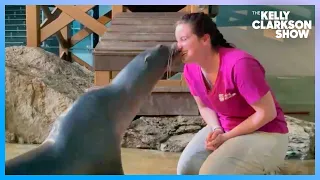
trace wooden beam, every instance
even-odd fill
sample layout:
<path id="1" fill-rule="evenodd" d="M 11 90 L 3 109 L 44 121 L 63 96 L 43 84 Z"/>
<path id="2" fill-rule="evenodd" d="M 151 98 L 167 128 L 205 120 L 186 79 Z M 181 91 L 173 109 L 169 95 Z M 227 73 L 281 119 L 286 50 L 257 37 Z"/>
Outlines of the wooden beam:
<path id="1" fill-rule="evenodd" d="M 130 28 L 129 29 L 127 25 L 117 25 L 112 24 L 108 29 L 109 34 L 111 32 L 131 33 L 138 33 L 142 32 L 147 33 L 170 33 L 174 32 L 175 28 L 172 24 L 170 25 L 163 25 L 159 26 L 151 25 L 144 25 L 134 26 L 130 26 Z"/>
<path id="2" fill-rule="evenodd" d="M 189 5 L 187 5 L 182 9 L 177 12 L 181 12 L 190 13 L 191 11 L 191 6 Z"/>
<path id="3" fill-rule="evenodd" d="M 191 13 L 195 13 L 200 11 L 199 10 L 198 5 L 191 5 Z"/>
<path id="4" fill-rule="evenodd" d="M 73 19 L 78 21 L 85 26 L 90 29 L 94 32 L 100 36 L 101 36 L 107 31 L 107 27 L 103 24 L 100 23 L 92 17 L 86 13 L 82 11 L 82 10 L 75 6 L 61 5 L 62 6 L 58 5 L 56 6 L 63 11 L 65 13 L 72 17 Z"/>
<path id="5" fill-rule="evenodd" d="M 123 9 L 124 12 L 132 13 L 129 9 L 128 7 L 124 7 L 124 11 Z"/>
<path id="6" fill-rule="evenodd" d="M 112 18 L 113 18 L 119 13 L 124 12 L 124 7 L 121 5 L 113 5 L 112 8 Z"/>
<path id="7" fill-rule="evenodd" d="M 53 17 L 52 19 L 48 19 L 48 17 L 41 23 L 40 27 L 42 28 L 49 24 L 50 23 L 54 20 L 58 18 L 62 11 L 56 7 L 55 7 L 51 13 L 50 11 L 51 16 Z"/>
<path id="8" fill-rule="evenodd" d="M 27 5 L 26 8 L 26 37 L 27 41 L 26 45 L 32 47 L 39 47 L 41 42 L 40 39 L 40 6 L 38 5 Z"/>
<path id="9" fill-rule="evenodd" d="M 103 41 L 107 42 L 110 41 L 120 41 L 139 42 L 151 42 L 149 41 L 153 42 L 155 41 L 160 43 L 161 42 L 171 42 L 175 41 L 175 37 L 173 33 L 125 33 L 113 32 L 109 32 L 103 36 Z"/>
<path id="10" fill-rule="evenodd" d="M 41 42 L 44 41 L 51 36 L 62 29 L 62 28 L 66 26 L 74 20 L 74 19 L 67 14 L 62 12 L 60 16 L 49 24 L 42 28 L 40 34 L 40 40 Z M 80 5 L 76 7 L 79 7 L 83 12 L 87 12 L 95 6 L 93 5 L 86 5 L 80 6 Z"/>
<path id="11" fill-rule="evenodd" d="M 181 86 L 183 87 L 187 87 L 188 85 L 184 76 L 182 72 L 181 75 Z"/>
<path id="12" fill-rule="evenodd" d="M 181 85 L 181 80 L 159 80 L 156 85 L 156 87 L 180 87 Z M 118 73 L 118 72 L 113 73 L 112 71 L 111 74 L 110 82 L 115 78 Z M 106 70 L 105 72 L 107 72 Z"/>
<path id="13" fill-rule="evenodd" d="M 203 9 L 201 11 L 205 13 L 205 14 L 209 14 L 209 5 L 205 5 Z"/>
<path id="14" fill-rule="evenodd" d="M 70 36 L 69 25 L 68 25 L 62 29 L 61 30 L 60 32 L 61 36 L 61 40 L 59 40 L 59 46 L 60 58 L 65 60 L 67 61 L 71 61 L 71 55 L 69 51 L 70 45 L 70 41 L 69 43 Z M 62 44 L 63 43 L 65 44 Z"/>
<path id="15" fill-rule="evenodd" d="M 200 12 L 204 12 L 206 14 L 210 13 L 209 12 L 209 6 L 207 6 L 207 5 L 203 7 L 205 8 L 201 10 L 199 6 L 200 5 L 191 5 L 191 13 Z"/>
<path id="16" fill-rule="evenodd" d="M 93 31 L 86 27 L 85 27 L 77 33 L 71 37 L 71 42 L 70 40 L 71 46 L 73 46 L 75 45 L 84 39 L 85 38 L 92 33 L 93 33 Z M 98 22 L 105 25 L 106 24 L 111 21 L 111 13 L 109 10 L 109 12 L 102 16 L 97 19 Z"/>
<path id="17" fill-rule="evenodd" d="M 117 75 L 118 73 L 119 75 L 120 71 L 112 71 L 111 74 L 112 74 L 111 77 L 113 80 Z"/>
<path id="18" fill-rule="evenodd" d="M 95 86 L 104 86 L 109 84 L 111 79 L 111 71 L 95 71 L 95 83 L 94 81 Z"/>
<path id="19" fill-rule="evenodd" d="M 61 31 L 59 31 L 54 34 L 56 35 L 58 40 L 61 47 L 61 48 L 65 49 L 68 48 L 67 45 L 66 39 L 69 37 L 64 37 L 61 33 Z M 42 5 L 41 7 L 44 13 L 48 20 L 48 21 L 52 21 L 51 22 L 55 19 L 53 15 L 52 15 L 48 6 L 46 6 Z M 64 27 L 67 28 L 67 27 L 68 26 Z M 66 30 L 63 31 L 66 32 Z"/>
<path id="20" fill-rule="evenodd" d="M 121 51 L 144 51 L 144 50 L 157 45 L 160 43 L 156 41 L 145 41 L 147 42 L 141 41 L 136 42 L 128 41 L 127 42 L 121 41 L 110 41 L 112 42 L 102 39 L 101 39 L 100 43 L 104 50 L 113 51 L 120 51 L 121 54 Z M 170 40 L 172 41 L 160 42 L 164 45 L 170 46 L 174 41 L 175 40 Z M 101 50 L 97 48 L 96 52 L 98 52 Z"/>
<path id="21" fill-rule="evenodd" d="M 142 105 L 139 112 L 138 111 L 137 115 L 144 116 L 178 116 L 176 115 L 192 116 L 199 115 L 198 109 L 196 103 L 193 98 L 192 95 L 191 96 L 189 92 L 180 92 L 173 89 L 180 89 L 180 87 L 156 87 L 152 92 L 152 93 L 148 98 Z"/>
<path id="22" fill-rule="evenodd" d="M 156 85 L 157 86 L 166 86 L 173 87 L 177 87 L 181 86 L 181 80 L 159 80 Z"/>
<path id="23" fill-rule="evenodd" d="M 173 26 L 175 24 L 178 19 L 179 18 L 135 18 L 137 19 L 129 18 L 116 18 L 112 20 L 112 25 L 122 25 L 139 26 L 147 26 L 145 25 L 153 26 L 158 25 L 156 26 L 169 25 Z"/>
<path id="24" fill-rule="evenodd" d="M 119 18 L 134 18 L 132 19 L 139 18 L 172 18 L 179 19 L 183 14 L 184 16 L 185 12 L 138 12 L 134 13 L 122 12 L 121 14 L 121 11 L 119 12 L 118 13 L 116 8 L 114 11 L 115 15 L 116 14 L 113 18 L 116 16 L 117 20 Z"/>

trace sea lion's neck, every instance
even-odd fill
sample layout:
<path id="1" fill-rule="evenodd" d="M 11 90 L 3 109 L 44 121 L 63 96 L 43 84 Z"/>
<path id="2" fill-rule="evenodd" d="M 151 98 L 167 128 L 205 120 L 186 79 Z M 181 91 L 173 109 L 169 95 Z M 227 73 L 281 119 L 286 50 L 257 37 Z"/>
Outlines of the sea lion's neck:
<path id="1" fill-rule="evenodd" d="M 169 60 L 160 58 L 162 58 L 159 54 L 159 57 L 154 57 L 148 56 L 147 51 L 137 56 L 124 67 L 116 76 L 112 81 L 111 85 L 116 87 L 119 89 L 126 91 L 127 96 L 128 95 L 132 97 L 128 99 L 134 100 L 136 98 L 143 98 L 149 95 L 152 90 L 156 84 L 158 80 L 160 80 L 167 68 L 166 62 Z M 146 59 L 147 56 L 150 59 Z"/>
<path id="2" fill-rule="evenodd" d="M 144 71 L 148 71 L 144 64 L 141 65 L 141 62 L 136 62 L 134 63 L 128 64 L 125 68 L 121 70 L 113 80 L 112 79 L 111 85 L 123 90 L 126 91 L 128 95 L 134 95 L 138 96 L 141 92 L 141 94 L 146 94 L 144 93 L 148 92 L 152 85 L 148 82 L 150 78 L 145 76 L 153 76 L 153 72 L 147 73 Z"/>

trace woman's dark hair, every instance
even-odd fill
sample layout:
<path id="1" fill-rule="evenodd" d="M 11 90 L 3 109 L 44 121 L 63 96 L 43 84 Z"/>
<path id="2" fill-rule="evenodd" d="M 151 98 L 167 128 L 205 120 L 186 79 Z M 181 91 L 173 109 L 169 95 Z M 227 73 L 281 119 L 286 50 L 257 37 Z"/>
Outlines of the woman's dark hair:
<path id="1" fill-rule="evenodd" d="M 211 44 L 213 49 L 216 49 L 220 47 L 233 48 L 234 46 L 229 43 L 225 40 L 223 36 L 218 29 L 215 23 L 208 15 L 202 12 L 197 12 L 199 13 L 189 13 L 182 16 L 181 18 L 177 23 L 177 24 L 182 23 L 187 23 L 191 25 L 192 27 L 193 33 L 195 34 L 200 38 L 204 36 L 205 34 L 209 34 L 209 35 L 211 39 Z"/>

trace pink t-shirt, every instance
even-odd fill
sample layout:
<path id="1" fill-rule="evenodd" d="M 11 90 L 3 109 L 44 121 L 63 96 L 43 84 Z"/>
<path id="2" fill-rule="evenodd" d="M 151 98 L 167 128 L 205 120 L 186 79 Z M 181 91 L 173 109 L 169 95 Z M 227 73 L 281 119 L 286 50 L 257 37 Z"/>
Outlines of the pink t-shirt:
<path id="1" fill-rule="evenodd" d="M 249 105 L 257 101 L 265 95 L 270 89 L 270 88 L 265 79 L 265 71 L 261 64 L 252 56 L 244 51 L 236 48 L 219 48 L 220 56 L 220 63 L 219 72 L 215 84 L 211 91 L 206 88 L 205 79 L 202 74 L 201 68 L 199 65 L 192 63 L 184 65 L 184 76 L 189 87 L 190 91 L 193 96 L 197 96 L 202 100 L 205 105 L 214 110 L 219 118 L 222 127 L 228 132 L 255 112 L 253 108 Z M 283 133 L 287 133 L 288 131 L 287 124 L 285 120 L 283 112 L 275 98 L 274 99 L 277 111 L 277 116 L 275 119 L 259 129 L 259 131 Z"/>

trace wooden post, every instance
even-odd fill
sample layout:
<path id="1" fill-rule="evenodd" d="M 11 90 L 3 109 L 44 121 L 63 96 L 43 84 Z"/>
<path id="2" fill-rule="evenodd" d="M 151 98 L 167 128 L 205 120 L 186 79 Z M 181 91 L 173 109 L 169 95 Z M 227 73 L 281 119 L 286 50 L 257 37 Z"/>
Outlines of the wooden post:
<path id="1" fill-rule="evenodd" d="M 113 5 L 112 8 L 112 18 L 114 18 L 114 16 L 118 13 L 124 12 L 124 7 L 121 5 Z"/>
<path id="2" fill-rule="evenodd" d="M 38 5 L 26 5 L 26 36 L 27 40 L 26 45 L 32 47 L 39 47 L 41 42 L 40 39 L 40 6 Z"/>
<path id="3" fill-rule="evenodd" d="M 205 7 L 202 9 L 198 6 L 200 5 L 192 5 L 191 7 L 191 11 L 192 13 L 197 12 L 204 12 L 206 14 L 210 13 L 209 12 L 209 6 L 207 5 L 201 7 Z"/>
<path id="4" fill-rule="evenodd" d="M 62 28 L 62 30 L 55 33 L 56 38 L 57 37 L 59 44 L 59 57 L 67 61 L 71 61 L 71 60 L 68 49 L 69 49 L 70 45 L 68 31 L 68 24 L 66 27 Z M 48 6 L 42 5 L 41 7 L 46 17 L 46 19 L 45 23 L 50 23 L 56 19 L 58 17 L 53 15 L 56 13 L 58 13 L 56 9 L 51 12 Z M 41 28 L 45 25 L 43 24 L 39 26 Z"/>
<path id="5" fill-rule="evenodd" d="M 196 5 L 191 5 L 191 13 L 199 12 L 198 11 L 198 6 Z"/>
<path id="6" fill-rule="evenodd" d="M 181 86 L 183 87 L 187 87 L 187 83 L 185 78 L 182 72 L 181 75 L 181 80 L 180 78 L 181 82 Z"/>
<path id="7" fill-rule="evenodd" d="M 180 12 L 190 13 L 191 11 L 191 5 L 186 5 L 184 8 L 179 11 Z"/>
<path id="8" fill-rule="evenodd" d="M 98 86 L 104 86 L 109 84 L 112 78 L 112 71 L 95 71 L 95 85 Z M 124 7 L 121 5 L 113 5 L 112 8 L 112 18 L 114 18 L 114 16 L 118 13 L 124 12 Z"/>
<path id="9" fill-rule="evenodd" d="M 203 5 L 203 9 L 200 9 L 200 11 L 206 13 L 204 14 L 209 14 L 209 5 L 205 5 L 204 7 Z"/>
<path id="10" fill-rule="evenodd" d="M 104 86 L 109 84 L 110 83 L 111 75 L 111 71 L 95 71 L 95 75 L 94 82 L 95 86 Z"/>
<path id="11" fill-rule="evenodd" d="M 69 25 L 66 26 L 60 31 L 63 39 L 66 44 L 64 45 L 61 45 L 63 44 L 59 43 L 59 50 L 60 58 L 65 60 L 67 61 L 71 61 L 71 55 L 69 51 L 70 45 L 70 33 L 69 29 L 70 31 Z M 65 47 L 64 47 L 65 45 L 67 46 Z"/>

